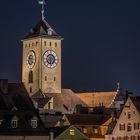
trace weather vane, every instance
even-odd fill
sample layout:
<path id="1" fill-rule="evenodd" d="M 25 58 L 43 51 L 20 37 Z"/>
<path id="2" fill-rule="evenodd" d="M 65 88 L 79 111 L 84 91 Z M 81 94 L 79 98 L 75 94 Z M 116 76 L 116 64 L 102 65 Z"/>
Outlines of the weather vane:
<path id="1" fill-rule="evenodd" d="M 41 13 L 42 15 L 42 20 L 46 19 L 45 18 L 44 14 L 45 12 L 45 4 L 46 6 L 45 0 L 38 0 L 39 5 L 43 6 L 42 7 Z"/>

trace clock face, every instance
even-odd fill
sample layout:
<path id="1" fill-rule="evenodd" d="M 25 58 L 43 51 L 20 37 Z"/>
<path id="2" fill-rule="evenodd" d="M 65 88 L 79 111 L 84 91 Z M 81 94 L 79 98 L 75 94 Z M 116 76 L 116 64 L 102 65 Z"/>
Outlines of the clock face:
<path id="1" fill-rule="evenodd" d="M 49 68 L 53 68 L 57 65 L 58 61 L 58 58 L 55 52 L 51 50 L 47 51 L 44 53 L 44 62 L 45 66 L 47 66 Z"/>
<path id="2" fill-rule="evenodd" d="M 35 53 L 32 51 L 31 50 L 28 54 L 27 59 L 27 63 L 29 68 L 32 69 L 34 67 L 36 59 Z"/>

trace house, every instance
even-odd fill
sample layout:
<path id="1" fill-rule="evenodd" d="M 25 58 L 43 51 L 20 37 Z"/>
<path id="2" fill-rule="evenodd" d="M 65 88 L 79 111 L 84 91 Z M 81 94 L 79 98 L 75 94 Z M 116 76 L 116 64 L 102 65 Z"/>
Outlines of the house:
<path id="1" fill-rule="evenodd" d="M 54 131 L 51 131 L 54 132 L 54 135 L 53 134 L 53 133 L 52 133 L 51 137 L 52 136 L 54 136 L 54 138 L 54 140 L 89 140 L 89 138 L 80 131 L 80 130 L 73 126 L 69 126 L 65 127 L 51 129 Z M 53 138 L 50 137 L 50 139 L 53 139 Z"/>
<path id="2" fill-rule="evenodd" d="M 49 134 L 47 130 L 45 129 L 44 125 L 41 120 L 39 114 L 38 110 L 35 109 L 33 104 L 23 84 L 15 84 L 8 83 L 8 80 L 0 80 L 0 140 L 14 140 L 18 139 L 19 140 L 30 140 L 34 139 L 41 140 L 46 140 L 49 138 Z"/>
<path id="3" fill-rule="evenodd" d="M 66 116 L 70 124 L 71 125 L 75 126 L 77 128 L 88 137 L 91 139 L 100 139 L 104 140 L 105 138 L 105 134 L 107 133 L 108 129 L 108 127 L 112 121 L 112 117 L 110 115 L 96 114 L 67 114 Z"/>
<path id="4" fill-rule="evenodd" d="M 105 137 L 106 137 L 106 140 L 140 140 L 140 97 L 133 97 L 129 96 L 126 102 L 122 107 L 122 109 L 119 114 L 118 114 L 116 118 L 114 118 L 109 128 L 108 133 Z"/>

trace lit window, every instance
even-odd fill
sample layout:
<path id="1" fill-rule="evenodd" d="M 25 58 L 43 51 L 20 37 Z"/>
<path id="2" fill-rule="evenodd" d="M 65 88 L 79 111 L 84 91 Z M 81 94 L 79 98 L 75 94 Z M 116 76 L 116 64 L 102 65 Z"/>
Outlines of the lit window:
<path id="1" fill-rule="evenodd" d="M 87 129 L 85 127 L 83 130 L 83 133 L 87 133 Z"/>
<path id="2" fill-rule="evenodd" d="M 52 35 L 52 30 L 50 29 L 48 29 L 48 35 Z"/>
<path id="3" fill-rule="evenodd" d="M 75 134 L 75 133 L 74 129 L 70 129 L 70 135 L 74 136 Z"/>
<path id="4" fill-rule="evenodd" d="M 132 129 L 132 127 L 130 123 L 128 123 L 127 127 L 127 131 L 131 131 Z"/>
<path id="5" fill-rule="evenodd" d="M 37 128 L 37 120 L 31 120 L 31 127 L 33 128 Z"/>
<path id="6" fill-rule="evenodd" d="M 95 134 L 99 133 L 98 132 L 98 129 L 94 129 Z"/>
<path id="7" fill-rule="evenodd" d="M 17 128 L 18 126 L 18 121 L 16 120 L 12 120 L 11 123 L 11 127 L 13 128 Z"/>

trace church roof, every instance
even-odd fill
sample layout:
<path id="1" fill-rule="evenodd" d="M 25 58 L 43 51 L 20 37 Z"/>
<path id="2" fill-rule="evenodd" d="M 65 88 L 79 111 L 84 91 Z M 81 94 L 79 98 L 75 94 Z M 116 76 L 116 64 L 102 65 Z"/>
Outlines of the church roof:
<path id="1" fill-rule="evenodd" d="M 99 92 L 83 93 L 77 93 L 76 95 L 84 102 L 90 107 L 95 107 L 100 106 L 111 107 L 111 106 L 115 99 L 117 95 L 117 92 L 115 91 L 113 92 Z"/>
<path id="2" fill-rule="evenodd" d="M 77 104 L 82 104 L 80 105 L 86 106 L 86 105 L 81 99 L 76 96 L 76 95 L 72 90 L 68 89 L 62 89 L 62 93 L 45 93 L 41 94 L 41 91 L 38 92 L 33 95 L 32 98 L 33 99 L 37 98 L 38 95 L 38 98 L 46 98 L 42 95 L 45 95 L 48 99 L 48 97 L 52 97 L 53 98 L 54 106 L 54 110 L 52 111 L 59 112 L 67 113 L 69 112 L 73 112 Z"/>
<path id="3" fill-rule="evenodd" d="M 55 38 L 61 38 L 51 27 L 47 22 L 46 20 L 40 20 L 36 25 L 35 27 L 31 29 L 28 35 L 23 38 L 25 39 L 32 38 L 40 36 L 40 37 Z"/>

